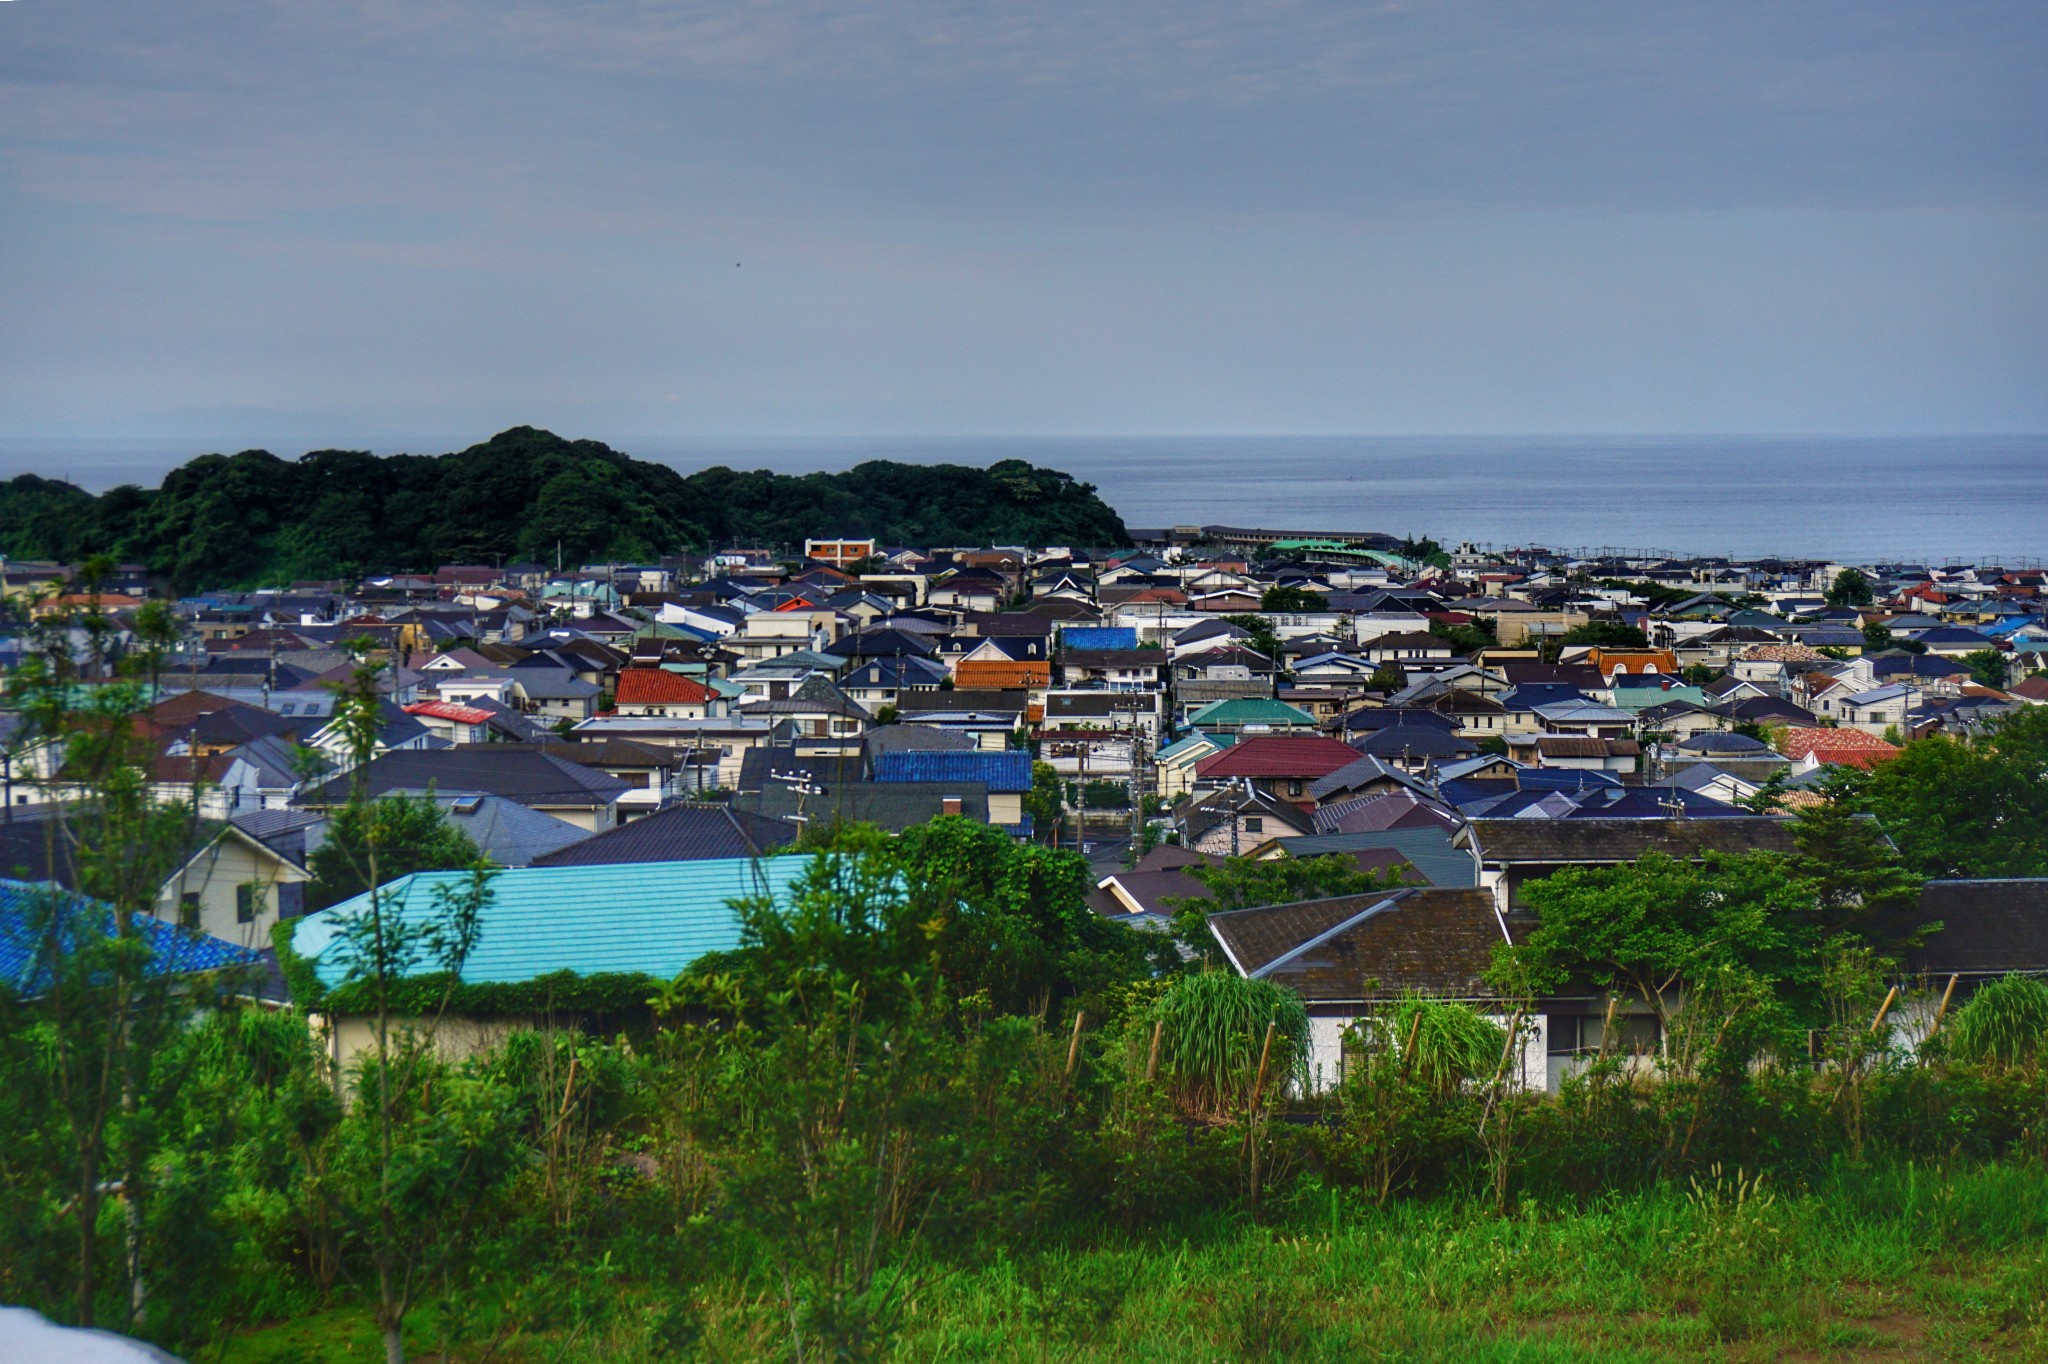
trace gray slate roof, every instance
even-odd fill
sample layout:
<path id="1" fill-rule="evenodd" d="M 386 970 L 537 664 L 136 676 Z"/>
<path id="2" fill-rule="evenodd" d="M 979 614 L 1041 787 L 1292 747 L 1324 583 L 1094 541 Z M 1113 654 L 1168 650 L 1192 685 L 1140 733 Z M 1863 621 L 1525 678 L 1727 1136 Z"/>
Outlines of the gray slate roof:
<path id="1" fill-rule="evenodd" d="M 1735 854 L 1763 851 L 1791 854 L 1793 843 L 1788 821 L 1778 817 L 1745 816 L 1708 819 L 1575 818 L 1571 819 L 1475 819 L 1459 837 L 1487 863 L 1512 862 L 1539 864 L 1615 863 L 1633 860 L 1653 850 L 1687 860 L 1711 852 Z"/>
<path id="2" fill-rule="evenodd" d="M 557 866 L 681 861 L 715 858 L 754 857 L 797 841 L 798 826 L 786 820 L 731 809 L 727 805 L 690 803 L 671 806 L 534 860 L 536 865 Z"/>

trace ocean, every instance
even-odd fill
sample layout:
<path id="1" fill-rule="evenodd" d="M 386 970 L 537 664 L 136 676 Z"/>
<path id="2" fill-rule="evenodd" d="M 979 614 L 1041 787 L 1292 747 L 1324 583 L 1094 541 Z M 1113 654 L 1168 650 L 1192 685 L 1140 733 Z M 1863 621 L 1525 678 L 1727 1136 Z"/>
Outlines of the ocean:
<path id="1" fill-rule="evenodd" d="M 785 472 L 838 471 L 870 459 L 977 464 L 1011 457 L 1058 468 L 1096 486 L 1132 527 L 1208 524 L 1419 535 L 1489 547 L 1611 548 L 1689 554 L 1810 556 L 1850 561 L 2037 562 L 2048 557 L 2048 435 L 1896 437 L 1276 437 L 740 439 L 609 438 L 613 447 L 687 471 L 718 465 Z M 154 483 L 169 467 L 205 449 L 148 442 L 37 442 L 0 440 L 0 477 L 26 471 L 64 477 L 96 491 L 120 482 Z M 379 453 L 448 445 L 378 445 Z"/>

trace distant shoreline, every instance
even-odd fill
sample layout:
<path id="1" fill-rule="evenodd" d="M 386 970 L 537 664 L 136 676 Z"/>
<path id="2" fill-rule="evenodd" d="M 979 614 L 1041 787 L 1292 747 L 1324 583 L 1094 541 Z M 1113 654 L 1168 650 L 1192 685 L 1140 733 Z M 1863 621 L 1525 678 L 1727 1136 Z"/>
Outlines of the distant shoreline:
<path id="1" fill-rule="evenodd" d="M 786 473 L 842 471 L 868 459 L 985 465 L 999 458 L 1023 458 L 1094 484 L 1128 524 L 1330 525 L 1502 547 L 1537 544 L 1556 549 L 1634 548 L 1703 556 L 1828 558 L 1848 561 L 2011 562 L 2048 558 L 2048 434 L 1946 436 L 1375 436 L 620 439 L 615 449 L 687 472 L 719 464 Z M 209 448 L 206 441 L 40 441 L 0 438 L 0 477 L 31 471 L 99 492 L 120 482 L 157 483 L 166 471 Z M 459 441 L 362 442 L 380 453 L 461 449 Z M 303 443 L 272 443 L 277 454 L 296 458 Z"/>

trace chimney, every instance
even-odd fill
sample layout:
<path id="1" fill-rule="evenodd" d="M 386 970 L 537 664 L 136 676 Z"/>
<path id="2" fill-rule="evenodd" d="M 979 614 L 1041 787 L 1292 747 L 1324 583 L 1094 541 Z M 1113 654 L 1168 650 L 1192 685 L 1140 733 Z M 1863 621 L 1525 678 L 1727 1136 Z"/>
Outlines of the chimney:
<path id="1" fill-rule="evenodd" d="M 961 797 L 955 796 L 943 796 L 942 801 L 942 808 L 941 813 L 945 815 L 959 815 L 963 813 L 963 802 Z"/>

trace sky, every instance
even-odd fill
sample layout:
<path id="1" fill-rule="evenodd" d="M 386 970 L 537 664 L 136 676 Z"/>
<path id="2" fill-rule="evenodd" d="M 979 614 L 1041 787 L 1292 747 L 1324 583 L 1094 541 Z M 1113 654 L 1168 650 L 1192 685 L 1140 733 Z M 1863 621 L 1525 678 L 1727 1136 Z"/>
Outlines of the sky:
<path id="1" fill-rule="evenodd" d="M 633 437 L 1325 433 L 2048 431 L 2048 4 L 1851 0 L 1336 3 L 1331 0 L 716 0 L 0 0 L 0 437 L 450 447 L 524 421 L 629 446 Z"/>

